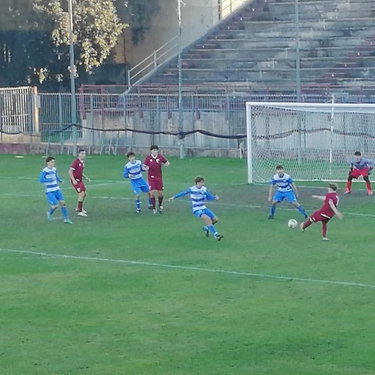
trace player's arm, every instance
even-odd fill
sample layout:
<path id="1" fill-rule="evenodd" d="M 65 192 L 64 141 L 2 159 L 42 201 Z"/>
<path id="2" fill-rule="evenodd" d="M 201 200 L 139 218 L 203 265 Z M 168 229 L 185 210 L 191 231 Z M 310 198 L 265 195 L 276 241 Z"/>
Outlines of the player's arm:
<path id="1" fill-rule="evenodd" d="M 124 168 L 123 177 L 125 178 L 129 178 L 133 177 L 133 175 L 129 173 L 129 169 L 125 166 Z"/>
<path id="2" fill-rule="evenodd" d="M 167 200 L 171 201 L 178 198 L 185 196 L 191 193 L 191 192 L 190 188 L 186 190 L 177 194 L 172 197 L 171 197 Z"/>
<path id="3" fill-rule="evenodd" d="M 63 180 L 59 177 L 57 173 L 56 174 L 56 179 L 59 183 L 63 183 Z"/>
<path id="4" fill-rule="evenodd" d="M 208 201 L 212 201 L 219 200 L 219 196 L 217 195 L 212 195 L 207 189 L 206 192 L 205 196 Z"/>
<path id="5" fill-rule="evenodd" d="M 315 199 L 323 200 L 324 201 L 326 197 L 324 196 L 312 195 L 312 198 Z"/>
<path id="6" fill-rule="evenodd" d="M 90 182 L 90 179 L 84 174 L 82 174 L 82 176 L 86 181 Z"/>
<path id="7" fill-rule="evenodd" d="M 373 169 L 374 164 L 372 160 L 371 159 L 367 159 L 367 167 L 369 172 L 371 173 Z"/>
<path id="8" fill-rule="evenodd" d="M 141 166 L 141 170 L 144 171 L 148 171 L 149 170 L 149 166 L 145 164 L 142 164 Z"/>
<path id="9" fill-rule="evenodd" d="M 165 164 L 163 165 L 167 167 L 170 166 L 170 162 L 163 156 L 161 160 L 162 160 L 162 163 Z"/>
<path id="10" fill-rule="evenodd" d="M 337 208 L 334 204 L 332 200 L 329 200 L 328 204 L 329 202 L 330 207 L 335 214 L 339 219 L 342 219 L 343 218 L 343 214 L 340 212 L 339 212 Z"/>
<path id="11" fill-rule="evenodd" d="M 299 193 L 298 195 L 298 190 L 295 184 L 291 178 L 290 180 L 290 184 L 293 190 L 296 197 L 298 197 Z"/>
<path id="12" fill-rule="evenodd" d="M 78 184 L 77 183 L 76 179 L 74 177 L 73 173 L 75 169 L 72 167 L 70 167 L 68 171 L 69 176 L 74 185 Z"/>
<path id="13" fill-rule="evenodd" d="M 46 172 L 44 171 L 42 171 L 40 175 L 39 180 L 40 183 L 44 183 L 51 182 L 51 181 L 50 177 L 48 180 L 46 177 Z"/>

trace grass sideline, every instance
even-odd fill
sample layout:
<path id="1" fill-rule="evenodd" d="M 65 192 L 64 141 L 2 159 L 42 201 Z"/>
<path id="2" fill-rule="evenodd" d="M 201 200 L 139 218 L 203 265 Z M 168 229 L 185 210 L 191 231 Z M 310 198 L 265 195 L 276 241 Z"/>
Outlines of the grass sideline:
<path id="1" fill-rule="evenodd" d="M 48 208 L 42 186 L 37 180 L 45 161 L 38 155 L 18 159 L 10 155 L 0 155 L 0 197 L 2 204 L 0 232 L 0 288 L 1 344 L 0 373 L 6 375 L 93 375 L 136 374 L 191 375 L 195 374 L 360 375 L 375 374 L 373 355 L 375 288 L 372 223 L 375 217 L 373 197 L 368 197 L 358 183 L 350 196 L 343 196 L 344 184 L 340 186 L 340 209 L 345 216 L 342 221 L 335 219 L 329 224 L 328 243 L 321 242 L 320 226 L 314 224 L 304 233 L 286 228 L 288 218 L 302 219 L 301 215 L 285 203 L 280 205 L 272 222 L 268 220 L 267 185 L 252 186 L 246 185 L 246 166 L 244 160 L 199 158 L 171 159 L 172 165 L 164 170 L 166 197 L 190 187 L 196 174 L 203 175 L 210 190 L 220 196 L 220 201 L 208 205 L 219 217 L 218 229 L 225 237 L 221 243 L 203 235 L 201 222 L 191 214 L 188 199 L 165 202 L 165 214 L 155 217 L 146 209 L 146 196 L 142 197 L 144 213 L 137 216 L 130 186 L 121 176 L 125 157 L 87 157 L 86 174 L 91 178 L 85 207 L 90 215 L 87 219 L 74 216 L 76 196 L 68 181 L 67 173 L 72 157 L 56 156 L 59 175 L 66 181 L 61 185 L 74 225 L 64 225 L 60 218 L 48 223 L 45 214 Z M 325 183 L 312 183 L 300 188 L 300 201 L 310 214 L 321 202 L 311 199 L 311 194 L 322 194 Z"/>

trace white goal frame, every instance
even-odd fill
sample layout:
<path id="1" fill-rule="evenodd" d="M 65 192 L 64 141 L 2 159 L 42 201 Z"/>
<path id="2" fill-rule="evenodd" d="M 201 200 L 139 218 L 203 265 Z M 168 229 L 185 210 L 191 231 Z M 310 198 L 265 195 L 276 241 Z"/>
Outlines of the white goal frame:
<path id="1" fill-rule="evenodd" d="M 371 153 L 373 153 L 375 158 L 375 128 L 375 104 L 327 103 L 275 102 L 246 102 L 246 127 L 247 137 L 246 141 L 247 149 L 247 165 L 248 183 L 260 183 L 265 182 L 270 179 L 275 170 L 273 164 L 273 169 L 269 171 L 269 176 L 261 177 L 254 177 L 254 167 L 257 160 L 253 157 L 258 155 L 256 147 L 257 138 L 254 135 L 257 129 L 263 128 L 257 124 L 255 118 L 258 113 L 265 118 L 270 116 L 265 109 L 268 108 L 272 111 L 278 111 L 287 113 L 301 114 L 307 118 L 307 114 L 315 113 L 316 117 L 327 117 L 322 121 L 323 125 L 322 130 L 318 129 L 317 133 L 322 132 L 321 139 L 328 142 L 327 137 L 329 137 L 329 149 L 321 150 L 327 157 L 323 160 L 316 159 L 317 162 L 327 163 L 327 167 L 330 171 L 314 178 L 294 178 L 298 181 L 345 181 L 349 167 L 349 161 L 356 150 L 361 151 L 364 157 L 368 157 L 372 160 Z M 340 149 L 340 160 L 334 158 L 335 149 L 333 144 L 340 144 L 340 140 L 342 136 L 337 129 L 343 121 L 342 118 L 346 116 L 350 118 L 350 122 L 356 127 L 361 128 L 361 117 L 366 116 L 366 123 L 364 127 L 371 128 L 371 141 L 372 145 L 370 150 L 363 150 L 360 146 L 359 137 L 366 139 L 366 133 L 354 128 L 354 131 L 343 136 L 348 138 L 345 144 L 353 139 L 353 147 L 345 148 Z M 293 129 L 298 138 L 302 138 L 301 123 L 298 116 L 295 116 L 295 120 L 299 125 L 298 129 Z M 335 170 L 339 164 L 341 169 L 342 162 L 342 168 L 346 170 L 345 174 L 341 175 Z M 298 155 L 296 163 L 301 164 L 301 145 L 297 151 Z M 283 165 L 283 159 L 279 158 L 278 163 Z M 314 120 L 314 115 L 311 114 L 312 120 Z M 272 128 L 277 128 L 274 123 Z M 306 134 L 306 127 L 303 133 Z M 366 155 L 370 151 L 370 156 Z M 317 149 L 316 153 L 320 153 Z M 288 120 L 284 122 L 287 124 Z"/>

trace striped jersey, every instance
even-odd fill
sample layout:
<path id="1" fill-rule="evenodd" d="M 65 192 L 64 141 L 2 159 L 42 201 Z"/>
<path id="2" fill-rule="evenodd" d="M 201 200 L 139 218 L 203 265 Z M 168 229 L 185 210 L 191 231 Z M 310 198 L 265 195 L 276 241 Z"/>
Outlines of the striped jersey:
<path id="1" fill-rule="evenodd" d="M 135 162 L 133 163 L 129 162 L 126 164 L 125 164 L 123 176 L 125 177 L 123 178 L 129 178 L 130 173 L 133 176 L 129 179 L 133 180 L 137 180 L 141 178 L 142 178 L 142 162 L 139 160 L 135 160 Z"/>
<path id="2" fill-rule="evenodd" d="M 182 192 L 175 195 L 174 198 L 178 198 L 190 194 L 190 198 L 192 206 L 192 211 L 195 212 L 201 210 L 203 210 L 207 208 L 204 204 L 205 200 L 215 200 L 215 196 L 212 195 L 207 188 L 203 186 L 201 188 L 195 187 L 197 186 L 193 186 L 188 189 Z"/>
<path id="3" fill-rule="evenodd" d="M 354 160 L 350 161 L 350 165 L 352 169 L 354 168 L 360 170 L 361 170 L 374 167 L 373 166 L 373 161 L 369 159 L 363 158 L 361 158 L 358 163 Z"/>
<path id="4" fill-rule="evenodd" d="M 44 183 L 45 187 L 45 192 L 48 193 L 55 192 L 59 190 L 60 190 L 58 183 L 62 181 L 57 174 L 56 168 L 55 167 L 51 168 L 45 167 L 42 171 L 40 175 L 39 181 L 40 183 Z"/>
<path id="5" fill-rule="evenodd" d="M 293 180 L 288 174 L 284 173 L 281 177 L 277 174 L 275 174 L 272 178 L 270 182 L 270 184 L 275 185 L 278 187 L 278 191 L 285 193 L 291 191 L 293 191 L 292 185 L 294 181 Z"/>

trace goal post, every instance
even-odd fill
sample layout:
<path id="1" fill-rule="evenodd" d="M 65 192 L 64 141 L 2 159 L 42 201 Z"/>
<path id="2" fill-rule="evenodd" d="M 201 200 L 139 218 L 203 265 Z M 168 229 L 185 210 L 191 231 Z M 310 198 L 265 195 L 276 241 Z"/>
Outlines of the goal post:
<path id="1" fill-rule="evenodd" d="M 348 175 L 349 163 L 355 151 L 361 151 L 365 158 L 375 159 L 375 104 L 317 103 L 268 102 L 247 102 L 246 107 L 247 149 L 248 183 L 267 183 L 275 172 L 275 166 L 280 163 L 293 178 L 298 181 L 345 181 Z"/>

